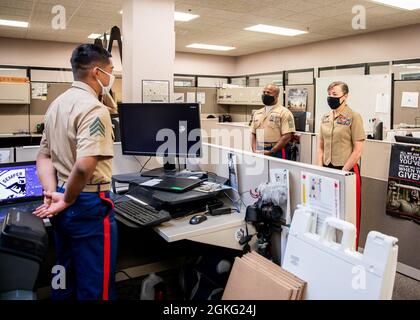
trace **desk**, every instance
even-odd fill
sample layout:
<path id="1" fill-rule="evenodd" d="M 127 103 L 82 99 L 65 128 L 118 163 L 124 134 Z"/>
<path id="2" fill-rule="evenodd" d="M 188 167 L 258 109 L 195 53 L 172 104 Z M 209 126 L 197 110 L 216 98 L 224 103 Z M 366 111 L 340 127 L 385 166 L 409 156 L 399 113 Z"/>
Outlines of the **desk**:
<path id="1" fill-rule="evenodd" d="M 37 145 L 39 145 L 42 137 L 42 134 L 0 134 L 0 147 L 4 148 L 20 146 Z"/>
<path id="2" fill-rule="evenodd" d="M 207 220 L 197 225 L 191 225 L 189 222 L 191 215 L 171 220 L 153 228 L 166 242 L 173 242 L 181 240 L 188 240 L 238 250 L 242 250 L 242 246 L 238 242 L 237 234 L 245 232 L 245 222 L 244 220 L 246 207 L 242 207 L 241 213 L 234 212 L 230 214 L 219 216 L 208 216 Z M 140 183 L 150 178 L 144 178 L 137 174 L 125 174 L 113 177 L 113 182 L 126 182 L 130 181 Z M 226 197 L 222 198 L 226 206 L 231 206 L 230 200 Z M 120 222 L 124 223 L 128 226 L 134 226 L 130 223 L 125 223 L 124 219 L 117 218 Z M 249 232 L 254 232 L 253 226 L 248 226 Z"/>
<path id="3" fill-rule="evenodd" d="M 154 228 L 159 235 L 168 242 L 172 242 L 182 240 L 189 240 L 197 242 L 239 250 L 242 250 L 242 246 L 239 243 L 236 237 L 237 234 L 245 231 L 245 220 L 244 222 L 245 213 L 243 212 L 239 213 L 235 212 L 227 215 L 217 216 L 208 216 L 208 219 L 200 224 L 196 225 L 188 224 L 191 216 L 183 217 L 179 219 L 173 219 L 159 226 Z M 249 232 L 254 232 L 252 226 L 248 226 Z"/>

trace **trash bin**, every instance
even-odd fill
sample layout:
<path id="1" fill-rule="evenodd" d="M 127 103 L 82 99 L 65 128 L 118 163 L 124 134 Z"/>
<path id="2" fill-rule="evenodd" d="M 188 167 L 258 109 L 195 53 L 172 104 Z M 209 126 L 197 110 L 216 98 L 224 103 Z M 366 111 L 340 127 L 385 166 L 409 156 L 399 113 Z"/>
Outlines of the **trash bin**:
<path id="1" fill-rule="evenodd" d="M 48 236 L 42 220 L 28 212 L 13 211 L 8 213 L 1 226 L 0 239 L 0 299 L 5 300 L 29 300 L 36 299 L 36 284 L 41 264 L 46 255 L 48 247 Z"/>

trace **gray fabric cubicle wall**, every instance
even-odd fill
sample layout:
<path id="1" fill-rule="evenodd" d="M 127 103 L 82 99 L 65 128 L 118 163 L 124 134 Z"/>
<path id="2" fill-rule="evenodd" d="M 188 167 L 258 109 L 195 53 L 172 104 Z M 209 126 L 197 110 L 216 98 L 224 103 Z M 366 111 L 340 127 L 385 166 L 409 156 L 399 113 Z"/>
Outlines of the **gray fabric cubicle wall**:
<path id="1" fill-rule="evenodd" d="M 0 134 L 8 134 L 20 132 L 29 132 L 29 105 L 21 105 L 17 104 L 13 105 L 9 104 L 2 104 L 0 107 Z"/>
<path id="2" fill-rule="evenodd" d="M 185 87 L 175 87 L 174 90 L 175 93 L 184 93 L 184 100 L 186 103 L 186 97 L 188 92 L 193 92 L 194 94 L 202 92 L 205 93 L 205 103 L 201 107 L 201 114 L 206 115 L 211 114 L 216 115 L 229 113 L 229 106 L 225 105 L 221 105 L 217 104 L 217 88 L 207 88 Z"/>
<path id="3" fill-rule="evenodd" d="M 48 91 L 46 100 L 34 99 L 31 98 L 31 103 L 29 111 L 30 115 L 30 132 L 36 132 L 36 124 L 44 122 L 44 116 L 49 106 L 56 98 L 67 90 L 71 87 L 71 83 L 48 83 L 47 85 Z"/>
<path id="4" fill-rule="evenodd" d="M 398 261 L 403 264 L 413 269 L 413 273 L 406 274 L 420 280 L 420 225 L 410 221 L 388 216 L 386 213 L 386 203 L 390 157 L 392 144 L 380 141 L 367 140 L 361 160 L 361 173 L 362 177 L 361 196 L 361 223 L 360 246 L 363 248 L 369 231 L 378 231 L 391 236 L 398 238 L 399 252 Z"/>
<path id="5" fill-rule="evenodd" d="M 26 132 L 36 132 L 36 124 L 44 122 L 44 116 L 51 102 L 72 85 L 69 83 L 48 83 L 48 92 L 46 100 L 36 99 L 31 98 L 30 105 L 1 105 L 0 110 L 0 133 L 14 133 L 23 131 Z"/>

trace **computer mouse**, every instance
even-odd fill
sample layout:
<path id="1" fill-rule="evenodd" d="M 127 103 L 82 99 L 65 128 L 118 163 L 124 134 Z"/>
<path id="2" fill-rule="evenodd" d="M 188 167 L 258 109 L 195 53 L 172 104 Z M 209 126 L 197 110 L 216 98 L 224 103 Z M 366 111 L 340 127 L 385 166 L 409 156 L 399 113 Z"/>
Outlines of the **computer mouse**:
<path id="1" fill-rule="evenodd" d="M 194 225 L 199 224 L 207 220 L 207 217 L 204 215 L 194 215 L 190 220 L 190 222 L 189 223 Z"/>

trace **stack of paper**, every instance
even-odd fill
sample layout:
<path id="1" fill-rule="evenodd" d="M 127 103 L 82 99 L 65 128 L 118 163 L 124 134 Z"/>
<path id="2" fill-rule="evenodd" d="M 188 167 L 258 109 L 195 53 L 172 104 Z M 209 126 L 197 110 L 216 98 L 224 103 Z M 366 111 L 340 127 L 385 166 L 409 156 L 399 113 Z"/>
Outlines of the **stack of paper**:
<path id="1" fill-rule="evenodd" d="M 301 300 L 304 294 L 305 282 L 295 276 L 257 253 L 253 252 L 240 258 L 236 258 L 226 287 L 223 296 L 223 300 Z"/>

